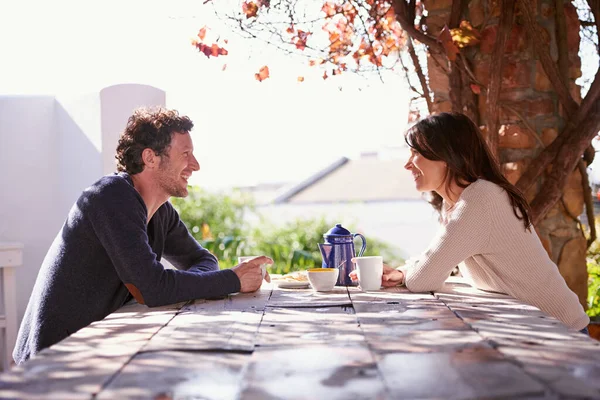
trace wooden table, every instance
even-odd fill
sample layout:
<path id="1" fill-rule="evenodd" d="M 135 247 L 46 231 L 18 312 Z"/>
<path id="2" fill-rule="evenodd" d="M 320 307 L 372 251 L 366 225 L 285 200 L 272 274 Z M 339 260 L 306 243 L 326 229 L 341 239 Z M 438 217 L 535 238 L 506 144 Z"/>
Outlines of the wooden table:
<path id="1" fill-rule="evenodd" d="M 53 399 L 309 399 L 379 399 L 422 398 L 451 399 L 512 398 L 526 399 L 600 398 L 600 343 L 566 328 L 554 319 L 507 296 L 480 292 L 459 281 L 452 281 L 436 294 L 414 294 L 400 288 L 364 293 L 355 288 L 339 287 L 328 293 L 316 293 L 309 289 L 284 290 L 265 284 L 258 293 L 232 295 L 222 300 L 200 301 L 152 309 L 136 304 L 128 305 L 46 350 L 20 367 L 0 376 L 0 398 Z"/>

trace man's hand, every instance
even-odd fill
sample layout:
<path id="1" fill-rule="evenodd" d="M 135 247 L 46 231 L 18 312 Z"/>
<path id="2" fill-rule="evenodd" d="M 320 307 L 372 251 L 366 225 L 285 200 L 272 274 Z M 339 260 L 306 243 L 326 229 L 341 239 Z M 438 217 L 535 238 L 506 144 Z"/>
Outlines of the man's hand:
<path id="1" fill-rule="evenodd" d="M 266 264 L 270 265 L 273 264 L 273 260 L 266 256 L 260 256 L 244 262 L 243 262 L 232 268 L 240 280 L 240 292 L 246 293 L 255 291 L 259 289 L 262 283 L 263 278 L 261 265 Z M 266 271 L 264 279 L 268 282 L 270 282 L 270 275 Z"/>
<path id="2" fill-rule="evenodd" d="M 383 265 L 382 286 L 387 287 L 391 287 L 396 286 L 403 281 L 404 277 L 402 272 L 391 267 L 385 264 Z M 357 270 L 353 270 L 349 275 L 352 281 L 358 281 Z"/>

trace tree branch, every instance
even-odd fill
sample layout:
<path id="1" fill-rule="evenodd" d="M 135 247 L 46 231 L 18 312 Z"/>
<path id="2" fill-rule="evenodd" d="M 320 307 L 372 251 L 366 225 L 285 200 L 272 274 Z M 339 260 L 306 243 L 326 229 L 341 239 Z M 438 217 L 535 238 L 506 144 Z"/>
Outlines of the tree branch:
<path id="1" fill-rule="evenodd" d="M 566 19 L 564 11 L 564 5 L 563 0 L 554 0 L 555 10 L 556 34 L 556 39 L 558 51 L 558 64 L 560 75 L 564 82 L 568 82 L 569 78 L 569 68 L 568 55 L 567 34 Z"/>
<path id="2" fill-rule="evenodd" d="M 454 62 L 450 62 L 449 87 L 450 91 L 449 95 L 452 106 L 452 110 L 455 112 L 463 112 L 465 101 L 462 95 L 463 94 L 462 90 L 466 82 L 463 82 L 457 58 Z M 451 29 L 459 27 L 463 0 L 453 0 L 452 6 L 448 22 L 448 27 Z M 480 121 L 474 121 L 478 124 Z"/>
<path id="3" fill-rule="evenodd" d="M 587 2 L 594 17 L 594 21 L 597 31 L 596 30 L 598 36 L 600 36 L 600 0 L 588 0 Z"/>
<path id="4" fill-rule="evenodd" d="M 582 178 L 582 185 L 584 201 L 586 211 L 586 215 L 590 231 L 590 236 L 587 240 L 587 248 L 596 240 L 597 236 L 595 222 L 593 202 L 592 195 L 585 163 L 583 160 L 580 160 L 578 164 L 578 168 Z"/>
<path id="5" fill-rule="evenodd" d="M 533 223 L 536 224 L 544 218 L 547 213 L 562 196 L 562 191 L 565 186 L 568 176 L 576 167 L 583 153 L 597 134 L 600 129 L 600 102 L 595 102 L 591 108 L 590 112 L 582 122 L 575 127 L 571 124 L 561 135 L 536 158 L 536 161 L 543 156 L 545 152 L 552 148 L 549 154 L 553 152 L 555 156 L 550 159 L 553 163 L 551 172 L 545 180 L 542 188 L 535 198 L 531 203 L 531 207 L 533 215 Z M 521 180 L 516 184 L 522 191 L 523 189 L 519 184 Z M 528 172 L 528 169 L 523 176 Z"/>
<path id="6" fill-rule="evenodd" d="M 443 48 L 441 44 L 436 38 L 416 29 L 414 25 L 414 20 L 410 20 L 409 15 L 410 15 L 407 3 L 403 0 L 392 0 L 392 6 L 396 15 L 396 19 L 400 24 L 403 30 L 414 39 L 428 46 L 430 50 L 439 53 L 443 52 Z"/>
<path id="7" fill-rule="evenodd" d="M 417 55 L 413 45 L 412 40 L 409 36 L 407 39 L 408 51 L 414 66 L 417 75 L 420 82 L 425 100 L 427 104 L 429 114 L 433 113 L 433 107 L 431 98 L 429 88 L 422 69 Z"/>
<path id="8" fill-rule="evenodd" d="M 560 73 L 549 52 L 548 47 L 544 42 L 542 38 L 539 30 L 542 29 L 538 24 L 534 17 L 530 0 L 519 0 L 519 5 L 525 21 L 526 28 L 533 41 L 533 44 L 543 67 L 558 96 L 560 102 L 563 106 L 568 117 L 571 118 L 577 111 L 578 105 L 572 97 L 566 84 L 561 78 Z"/>
<path id="9" fill-rule="evenodd" d="M 514 115 L 518 117 L 525 126 L 529 134 L 538 144 L 541 148 L 545 147 L 541 139 L 529 121 L 518 111 L 513 107 L 505 103 L 499 103 L 500 107 L 504 108 L 507 110 L 511 111 Z"/>
<path id="10" fill-rule="evenodd" d="M 497 154 L 498 142 L 499 109 L 498 102 L 500 92 L 504 62 L 504 54 L 506 45 L 512 29 L 515 0 L 501 0 L 501 10 L 497 36 L 491 59 L 490 78 L 488 89 L 486 105 L 488 122 L 488 139 L 492 153 Z"/>

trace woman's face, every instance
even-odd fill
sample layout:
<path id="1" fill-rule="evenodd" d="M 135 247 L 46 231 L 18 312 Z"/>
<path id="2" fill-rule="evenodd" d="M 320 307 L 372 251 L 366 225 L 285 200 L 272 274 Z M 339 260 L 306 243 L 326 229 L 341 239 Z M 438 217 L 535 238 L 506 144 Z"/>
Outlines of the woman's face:
<path id="1" fill-rule="evenodd" d="M 421 192 L 435 191 L 439 194 L 444 188 L 447 167 L 445 162 L 441 161 L 433 161 L 426 158 L 414 149 L 411 148 L 411 154 L 405 166 L 405 168 L 411 172 L 416 185 L 416 189 Z"/>

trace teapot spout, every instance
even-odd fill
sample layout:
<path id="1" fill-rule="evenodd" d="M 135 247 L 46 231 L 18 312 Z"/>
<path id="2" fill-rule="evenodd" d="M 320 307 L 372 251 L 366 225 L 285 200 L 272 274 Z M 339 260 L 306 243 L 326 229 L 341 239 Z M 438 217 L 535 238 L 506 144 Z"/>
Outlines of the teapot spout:
<path id="1" fill-rule="evenodd" d="M 327 263 L 327 261 L 329 258 L 329 256 L 334 245 L 325 243 L 323 244 L 318 244 L 323 260 L 324 263 Z"/>

